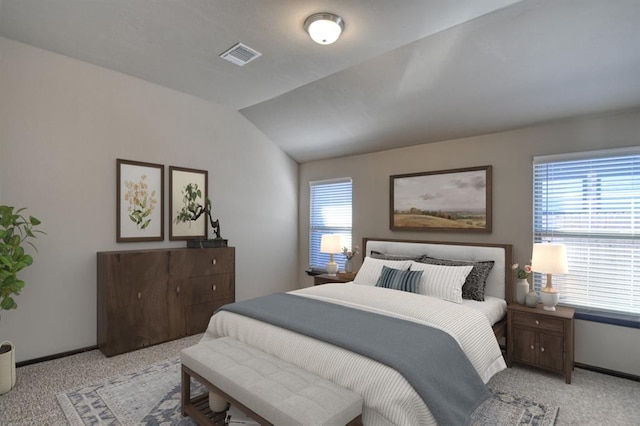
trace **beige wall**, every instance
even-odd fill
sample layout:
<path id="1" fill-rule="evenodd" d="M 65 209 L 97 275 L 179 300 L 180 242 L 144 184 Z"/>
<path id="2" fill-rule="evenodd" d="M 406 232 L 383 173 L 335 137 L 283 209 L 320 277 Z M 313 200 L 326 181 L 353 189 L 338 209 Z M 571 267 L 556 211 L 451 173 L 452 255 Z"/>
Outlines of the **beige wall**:
<path id="1" fill-rule="evenodd" d="M 300 262 L 299 270 L 303 271 L 308 265 L 308 245 L 309 181 L 349 176 L 353 178 L 353 241 L 361 242 L 363 237 L 395 238 L 452 241 L 511 243 L 514 247 L 514 261 L 522 263 L 531 259 L 532 235 L 532 160 L 534 156 L 638 145 L 640 141 L 640 110 L 558 122 L 545 125 L 475 137 L 429 144 L 375 153 L 307 163 L 300 166 L 300 202 L 299 206 Z M 432 232 L 392 232 L 389 228 L 389 175 L 460 168 L 483 165 L 493 165 L 493 232 L 489 234 L 475 234 Z M 578 321 L 576 343 L 576 361 L 609 369 L 640 375 L 640 330 Z M 609 348 L 624 347 L 625 351 L 602 351 L 600 340 L 593 338 L 595 332 L 601 333 L 608 335 Z M 301 273 L 300 281 L 309 286 L 312 280 Z M 363 257 L 358 256 L 355 262 L 360 263 Z"/>
<path id="2" fill-rule="evenodd" d="M 34 265 L 22 272 L 27 285 L 17 300 L 18 310 L 1 312 L 0 340 L 11 340 L 17 346 L 17 361 L 28 360 L 96 344 L 96 251 L 121 250 L 184 246 L 184 242 L 168 242 L 168 217 L 165 218 L 165 242 L 116 243 L 116 158 L 165 164 L 165 189 L 168 188 L 168 165 L 208 170 L 210 195 L 215 217 L 220 218 L 222 234 L 236 249 L 236 295 L 239 300 L 294 288 L 296 256 L 286 256 L 297 247 L 297 165 L 239 113 L 157 85 L 15 42 L 0 38 L 0 203 L 28 207 L 28 212 L 40 218 L 48 235 L 38 239 Z"/>

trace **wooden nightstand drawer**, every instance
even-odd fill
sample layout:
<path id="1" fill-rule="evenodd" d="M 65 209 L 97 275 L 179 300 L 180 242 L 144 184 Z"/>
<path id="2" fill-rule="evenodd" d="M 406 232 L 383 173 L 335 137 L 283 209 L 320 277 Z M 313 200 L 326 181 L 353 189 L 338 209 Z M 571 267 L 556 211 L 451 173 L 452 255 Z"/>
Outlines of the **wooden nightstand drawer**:
<path id="1" fill-rule="evenodd" d="M 539 328 L 544 329 L 548 331 L 552 331 L 563 332 L 564 328 L 564 324 L 563 320 L 548 318 L 538 315 L 531 314 L 519 312 L 514 312 L 512 319 L 514 324 L 527 326 L 535 328 Z"/>
<path id="2" fill-rule="evenodd" d="M 507 366 L 511 367 L 513 361 L 561 373 L 565 376 L 566 383 L 571 383 L 571 376 L 574 360 L 574 310 L 566 307 L 557 307 L 555 311 L 545 311 L 540 304 L 535 309 L 516 304 L 511 302 L 508 306 L 507 347 Z"/>
<path id="3" fill-rule="evenodd" d="M 318 275 L 314 277 L 314 285 L 319 285 L 329 283 L 345 283 L 353 281 L 355 277 L 356 273 L 339 273 L 336 275 L 332 275 L 324 274 Z"/>

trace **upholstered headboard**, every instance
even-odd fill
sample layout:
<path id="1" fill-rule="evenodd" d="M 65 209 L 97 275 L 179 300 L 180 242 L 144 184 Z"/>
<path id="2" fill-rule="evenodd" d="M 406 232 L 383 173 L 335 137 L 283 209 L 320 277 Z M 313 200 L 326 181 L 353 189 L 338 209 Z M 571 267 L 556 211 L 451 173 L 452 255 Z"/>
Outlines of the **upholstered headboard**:
<path id="1" fill-rule="evenodd" d="M 512 274 L 511 268 L 512 262 L 512 244 L 493 244 L 471 243 L 403 240 L 367 238 L 363 238 L 363 248 L 365 256 L 369 256 L 372 250 L 386 254 L 414 256 L 426 255 L 437 258 L 454 260 L 495 261 L 494 266 L 487 279 L 487 285 L 485 289 L 485 294 L 496 297 L 503 298 L 508 302 L 513 301 Z"/>

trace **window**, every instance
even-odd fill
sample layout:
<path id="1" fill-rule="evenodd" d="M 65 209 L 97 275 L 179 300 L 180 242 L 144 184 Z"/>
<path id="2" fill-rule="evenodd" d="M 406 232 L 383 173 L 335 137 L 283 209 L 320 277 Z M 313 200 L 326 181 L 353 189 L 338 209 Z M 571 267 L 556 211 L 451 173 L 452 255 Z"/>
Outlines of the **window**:
<path id="1" fill-rule="evenodd" d="M 636 315 L 640 315 L 640 148 L 634 148 L 540 157 L 535 157 L 533 166 L 534 241 L 564 243 L 567 247 L 569 274 L 553 276 L 553 280 L 560 293 L 560 303 L 596 310 Z M 535 274 L 535 286 L 539 289 L 547 278 L 541 274 Z"/>
<path id="2" fill-rule="evenodd" d="M 350 177 L 332 180 L 310 182 L 310 224 L 309 247 L 309 263 L 311 267 L 324 269 L 330 258 L 330 254 L 320 253 L 321 238 L 323 234 L 341 234 L 343 246 L 352 247 L 352 181 Z M 344 255 L 333 256 L 340 268 L 344 268 Z"/>

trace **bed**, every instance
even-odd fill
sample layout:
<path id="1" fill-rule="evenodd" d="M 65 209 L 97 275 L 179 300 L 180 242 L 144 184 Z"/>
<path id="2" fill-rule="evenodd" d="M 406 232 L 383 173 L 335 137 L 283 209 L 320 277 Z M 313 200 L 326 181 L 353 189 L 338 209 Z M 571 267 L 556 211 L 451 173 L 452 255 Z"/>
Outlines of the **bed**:
<path id="1" fill-rule="evenodd" d="M 506 304 L 512 297 L 510 276 L 511 246 L 504 244 L 450 243 L 365 238 L 363 242 L 365 260 L 353 283 L 321 285 L 289 292 L 288 295 L 357 309 L 426 325 L 451 335 L 463 351 L 482 383 L 486 384 L 492 376 L 506 367 L 498 342 L 504 336 Z M 364 399 L 362 418 L 366 425 L 437 424 L 434 414 L 415 389 L 402 374 L 387 365 L 341 347 L 231 311 L 221 310 L 213 316 L 200 344 L 204 345 L 220 337 L 228 336 L 272 355 L 362 395 Z M 459 272 L 472 270 L 472 266 L 455 268 L 459 261 L 494 262 L 486 279 L 485 301 L 464 300 L 460 303 L 437 297 L 375 286 L 380 274 L 375 272 L 379 264 L 390 265 L 409 261 L 412 268 L 427 268 L 422 276 L 431 275 L 433 269 Z M 426 256 L 431 259 L 453 261 L 453 267 L 419 265 L 415 260 Z"/>

